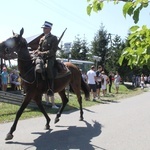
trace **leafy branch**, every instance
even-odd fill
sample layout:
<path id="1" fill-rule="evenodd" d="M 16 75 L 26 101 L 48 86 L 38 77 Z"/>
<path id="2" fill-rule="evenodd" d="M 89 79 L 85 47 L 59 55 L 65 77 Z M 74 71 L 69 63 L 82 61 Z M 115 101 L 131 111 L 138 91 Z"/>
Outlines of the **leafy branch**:
<path id="1" fill-rule="evenodd" d="M 119 60 L 120 65 L 122 65 L 124 60 L 128 60 L 128 65 L 131 67 L 135 66 L 139 66 L 141 67 L 145 65 L 147 65 L 150 69 L 150 29 L 147 28 L 146 25 L 144 25 L 140 28 L 139 26 L 132 26 L 130 29 L 130 34 L 128 37 L 129 46 L 124 49 L 122 54 Z M 141 10 L 147 8 L 150 2 L 150 1 L 146 0 L 107 0 L 107 2 L 114 2 L 114 5 L 118 4 L 119 2 L 123 2 L 125 3 L 122 9 L 123 13 L 123 16 L 126 18 L 127 15 L 133 18 L 135 24 L 137 24 L 139 20 L 139 17 Z M 87 14 L 90 15 L 92 11 L 97 12 L 102 10 L 103 9 L 105 0 L 87 0 L 88 4 L 89 3 L 87 7 Z"/>

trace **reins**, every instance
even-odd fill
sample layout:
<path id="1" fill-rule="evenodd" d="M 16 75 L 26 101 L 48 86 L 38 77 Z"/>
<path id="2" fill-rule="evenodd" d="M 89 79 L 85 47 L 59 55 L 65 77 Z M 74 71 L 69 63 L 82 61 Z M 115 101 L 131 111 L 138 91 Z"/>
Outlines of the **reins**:
<path id="1" fill-rule="evenodd" d="M 30 69 L 23 75 L 19 74 L 20 78 L 25 82 L 29 84 L 33 84 L 36 80 L 36 72 L 34 75 L 35 78 L 34 79 L 32 82 L 26 80 L 25 78 L 29 73 L 30 71 L 31 73 L 32 69 L 34 69 L 34 65 L 33 67 L 31 63 L 31 67 L 29 67 Z M 23 40 L 19 42 L 19 43 L 15 48 L 18 50 L 17 55 L 18 53 L 19 52 L 20 52 L 21 49 L 24 44 L 25 44 L 26 48 L 27 46 L 27 45 Z M 25 61 L 25 62 L 30 61 L 32 61 L 31 57 L 30 59 L 28 59 L 19 58 L 19 56 L 18 56 L 18 60 Z M 22 44 L 23 44 L 23 45 L 22 46 Z M 36 71 L 34 71 L 34 72 L 35 72 Z"/>
<path id="2" fill-rule="evenodd" d="M 30 68 L 23 76 L 20 74 L 19 75 L 22 80 L 27 83 L 32 84 L 36 81 L 36 72 L 35 75 L 35 79 L 31 82 L 28 81 L 24 78 L 28 75 L 26 74 L 30 74 L 29 73 L 34 67 L 35 66 L 31 67 Z M 18 59 L 19 59 L 19 58 L 18 57 Z"/>

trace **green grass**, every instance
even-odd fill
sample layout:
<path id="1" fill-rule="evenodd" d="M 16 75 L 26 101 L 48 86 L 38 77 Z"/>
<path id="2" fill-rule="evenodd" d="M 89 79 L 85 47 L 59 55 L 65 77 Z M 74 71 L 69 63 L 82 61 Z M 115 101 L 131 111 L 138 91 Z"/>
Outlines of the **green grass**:
<path id="1" fill-rule="evenodd" d="M 101 100 L 98 100 L 94 102 L 92 100 L 88 101 L 85 101 L 84 99 L 84 95 L 82 96 L 83 100 L 83 107 L 88 107 L 94 105 L 102 104 L 106 102 L 111 102 L 115 101 L 136 95 L 137 95 L 143 92 L 144 91 L 139 88 L 133 89 L 132 90 L 131 86 L 120 85 L 119 92 L 119 94 L 114 94 L 115 92 L 114 85 L 112 88 L 112 93 L 108 93 L 105 97 L 101 97 Z M 0 123 L 3 123 L 13 121 L 19 108 L 19 106 L 10 104 L 2 103 L 0 103 Z M 43 114 L 37 109 L 26 108 L 20 119 L 35 118 L 33 117 L 43 116 Z M 72 94 L 69 97 L 69 102 L 66 107 L 64 111 L 67 111 L 75 109 L 79 109 L 79 105 L 76 99 L 76 95 Z M 45 107 L 46 111 L 49 115 L 52 114 L 56 114 L 58 110 L 52 109 L 49 107 Z M 57 105 L 61 105 L 61 101 L 58 95 L 55 95 L 55 102 Z"/>

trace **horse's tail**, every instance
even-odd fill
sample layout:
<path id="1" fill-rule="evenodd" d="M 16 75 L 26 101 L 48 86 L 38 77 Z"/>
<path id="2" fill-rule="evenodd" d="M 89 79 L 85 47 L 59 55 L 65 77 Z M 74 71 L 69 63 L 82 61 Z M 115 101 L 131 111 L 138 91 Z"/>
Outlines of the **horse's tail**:
<path id="1" fill-rule="evenodd" d="M 88 100 L 90 96 L 90 89 L 88 85 L 83 79 L 81 76 L 81 90 L 84 92 L 86 100 Z"/>

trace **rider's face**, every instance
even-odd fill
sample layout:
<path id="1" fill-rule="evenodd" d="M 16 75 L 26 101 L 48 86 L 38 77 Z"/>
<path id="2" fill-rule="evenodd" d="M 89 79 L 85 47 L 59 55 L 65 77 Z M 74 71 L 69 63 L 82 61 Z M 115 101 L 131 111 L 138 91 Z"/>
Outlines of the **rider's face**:
<path id="1" fill-rule="evenodd" d="M 43 28 L 43 30 L 44 34 L 48 34 L 51 30 L 51 28 Z"/>

